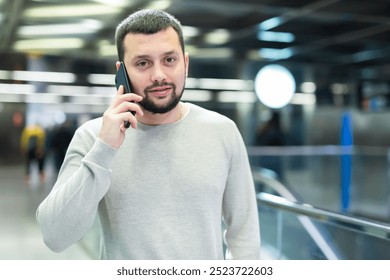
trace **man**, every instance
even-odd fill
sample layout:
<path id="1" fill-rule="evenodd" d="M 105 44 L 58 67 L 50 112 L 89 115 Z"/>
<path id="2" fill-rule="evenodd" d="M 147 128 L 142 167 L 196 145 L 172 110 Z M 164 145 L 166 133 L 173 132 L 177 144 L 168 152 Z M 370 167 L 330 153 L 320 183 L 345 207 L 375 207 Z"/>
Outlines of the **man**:
<path id="1" fill-rule="evenodd" d="M 44 129 L 40 125 L 36 124 L 32 124 L 27 126 L 23 129 L 20 141 L 21 152 L 25 157 L 26 161 L 25 166 L 25 181 L 30 184 L 31 174 L 31 166 L 33 163 L 37 163 L 38 167 L 40 181 L 44 183 L 45 177 L 44 165 L 45 157 L 45 147 L 46 135 Z"/>
<path id="2" fill-rule="evenodd" d="M 102 117 L 85 123 L 76 132 L 69 147 L 57 181 L 52 191 L 37 209 L 37 219 L 41 227 L 45 243 L 54 251 L 61 251 L 82 238 L 90 229 L 98 215 L 102 229 L 101 259 L 223 259 L 223 238 L 226 244 L 226 259 L 255 259 L 259 257 L 260 243 L 258 215 L 253 182 L 244 144 L 235 124 L 225 117 L 192 104 L 180 102 L 188 70 L 189 57 L 185 52 L 180 23 L 169 14 L 159 11 L 144 10 L 132 14 L 117 27 L 116 36 L 119 60 L 124 62 L 132 84 L 133 93 L 125 94 L 121 85 L 111 104 Z M 222 238 L 222 219 L 227 229 Z M 125 129 L 124 121 L 131 123 L 131 128 Z"/>

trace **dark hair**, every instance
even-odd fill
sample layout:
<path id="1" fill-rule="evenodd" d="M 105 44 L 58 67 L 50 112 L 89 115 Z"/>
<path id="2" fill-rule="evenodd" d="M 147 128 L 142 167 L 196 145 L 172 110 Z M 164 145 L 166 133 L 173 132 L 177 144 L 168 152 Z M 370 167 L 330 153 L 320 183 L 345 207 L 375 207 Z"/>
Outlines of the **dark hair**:
<path id="1" fill-rule="evenodd" d="M 130 15 L 119 24 L 116 29 L 115 37 L 119 61 L 123 61 L 124 55 L 124 44 L 123 44 L 125 36 L 129 33 L 140 34 L 154 34 L 160 31 L 165 30 L 170 27 L 174 29 L 178 35 L 180 44 L 184 54 L 184 42 L 181 24 L 178 20 L 171 15 L 165 12 L 157 10 L 140 10 Z"/>

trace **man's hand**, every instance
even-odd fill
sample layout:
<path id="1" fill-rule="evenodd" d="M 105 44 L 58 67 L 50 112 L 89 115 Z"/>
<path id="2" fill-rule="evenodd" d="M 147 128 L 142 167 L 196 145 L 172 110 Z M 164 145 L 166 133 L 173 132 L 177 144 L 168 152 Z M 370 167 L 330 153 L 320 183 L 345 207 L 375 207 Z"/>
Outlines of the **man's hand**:
<path id="1" fill-rule="evenodd" d="M 136 129 L 137 125 L 137 121 L 136 116 L 137 115 L 143 116 L 143 113 L 139 105 L 135 103 L 142 101 L 142 97 L 136 94 L 132 93 L 124 94 L 124 87 L 120 86 L 115 97 L 110 106 L 103 114 L 103 122 L 101 130 L 98 136 L 102 141 L 114 148 L 119 148 L 123 142 L 125 135 L 126 127 L 125 129 L 124 122 L 128 120 L 132 128 Z M 130 111 L 136 112 L 136 115 L 134 116 Z"/>

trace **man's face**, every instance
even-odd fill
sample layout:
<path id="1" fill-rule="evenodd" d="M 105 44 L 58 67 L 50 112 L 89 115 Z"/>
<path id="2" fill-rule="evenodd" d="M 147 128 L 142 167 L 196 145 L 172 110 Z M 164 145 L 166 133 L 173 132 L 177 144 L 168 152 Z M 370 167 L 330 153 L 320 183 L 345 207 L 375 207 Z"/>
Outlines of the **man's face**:
<path id="1" fill-rule="evenodd" d="M 166 113 L 175 107 L 180 100 L 184 89 L 188 66 L 188 55 L 183 55 L 178 36 L 172 27 L 154 34 L 127 34 L 124 40 L 125 53 L 124 60 L 127 70 L 134 92 L 144 97 L 140 105 L 146 110 L 153 113 Z"/>

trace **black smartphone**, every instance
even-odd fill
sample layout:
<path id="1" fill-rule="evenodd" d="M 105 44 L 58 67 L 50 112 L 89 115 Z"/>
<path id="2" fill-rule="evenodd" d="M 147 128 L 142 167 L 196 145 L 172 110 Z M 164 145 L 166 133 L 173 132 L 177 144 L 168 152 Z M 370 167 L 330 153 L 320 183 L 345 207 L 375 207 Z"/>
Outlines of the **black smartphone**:
<path id="1" fill-rule="evenodd" d="M 122 63 L 121 61 L 120 66 L 116 74 L 115 79 L 116 88 L 119 89 L 119 86 L 122 85 L 124 86 L 125 93 L 129 93 L 132 92 L 131 87 L 130 79 L 129 79 L 125 66 L 123 62 Z M 124 124 L 126 128 L 130 127 L 130 125 L 129 121 L 125 121 L 125 124 Z M 131 111 L 130 111 L 134 116 L 135 114 L 135 112 Z"/>

